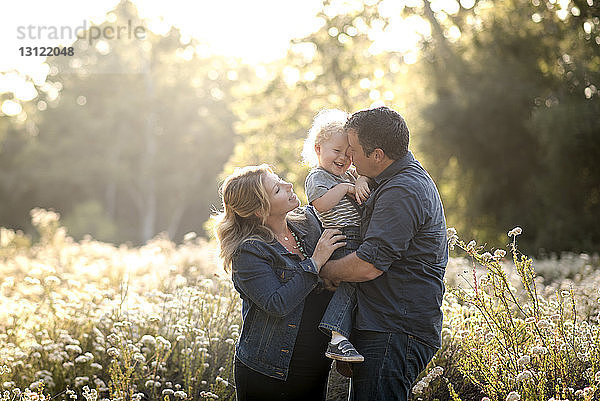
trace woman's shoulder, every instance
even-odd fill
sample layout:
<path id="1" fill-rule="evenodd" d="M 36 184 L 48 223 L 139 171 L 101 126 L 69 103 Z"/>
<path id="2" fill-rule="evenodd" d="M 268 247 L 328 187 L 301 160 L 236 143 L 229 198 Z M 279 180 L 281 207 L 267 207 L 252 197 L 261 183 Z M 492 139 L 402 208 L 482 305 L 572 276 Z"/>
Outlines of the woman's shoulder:
<path id="1" fill-rule="evenodd" d="M 237 250 L 238 252 L 243 251 L 254 250 L 259 249 L 263 249 L 274 246 L 273 244 L 258 236 L 252 236 L 247 238 L 240 243 Z"/>

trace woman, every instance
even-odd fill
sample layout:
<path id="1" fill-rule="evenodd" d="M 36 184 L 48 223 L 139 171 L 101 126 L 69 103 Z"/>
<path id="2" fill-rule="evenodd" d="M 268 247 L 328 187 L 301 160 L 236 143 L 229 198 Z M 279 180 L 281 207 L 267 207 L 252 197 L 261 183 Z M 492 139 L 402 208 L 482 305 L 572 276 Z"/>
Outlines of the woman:
<path id="1" fill-rule="evenodd" d="M 319 286 L 318 272 L 333 251 L 344 245 L 339 230 L 327 230 L 321 235 L 319 223 L 308 208 L 298 209 L 299 201 L 291 184 L 282 180 L 266 165 L 240 168 L 226 179 L 221 189 L 224 211 L 220 214 L 216 229 L 221 255 L 226 268 L 231 268 L 234 285 L 242 300 L 243 327 L 236 347 L 234 371 L 238 401 L 262 400 L 325 400 L 330 360 L 323 356 L 329 339 L 317 327 L 332 295 Z"/>

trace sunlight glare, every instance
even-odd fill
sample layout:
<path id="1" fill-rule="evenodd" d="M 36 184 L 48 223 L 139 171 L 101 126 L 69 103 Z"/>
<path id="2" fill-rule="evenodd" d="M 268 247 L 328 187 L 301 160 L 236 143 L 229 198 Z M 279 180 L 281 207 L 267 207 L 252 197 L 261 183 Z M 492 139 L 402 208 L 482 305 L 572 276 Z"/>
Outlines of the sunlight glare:
<path id="1" fill-rule="evenodd" d="M 12 100 L 6 100 L 2 103 L 1 112 L 8 116 L 13 116 L 17 115 L 22 112 L 22 107 L 19 103 Z"/>
<path id="2" fill-rule="evenodd" d="M 31 82 L 25 82 L 15 91 L 15 95 L 17 99 L 24 101 L 29 101 L 37 97 L 38 93 L 34 86 Z"/>
<path id="3" fill-rule="evenodd" d="M 284 68 L 283 73 L 283 77 L 284 81 L 289 88 L 294 87 L 296 84 L 300 79 L 300 71 L 297 69 L 289 66 Z"/>
<path id="4" fill-rule="evenodd" d="M 356 17 L 352 22 L 354 26 L 358 31 L 360 33 L 365 34 L 369 31 L 369 27 L 362 17 Z"/>
<path id="5" fill-rule="evenodd" d="M 414 64 L 417 62 L 418 58 L 418 53 L 415 51 L 411 51 L 403 56 L 404 62 L 409 65 Z"/>
<path id="6" fill-rule="evenodd" d="M 471 9 L 475 4 L 475 0 L 460 0 L 460 3 L 463 8 L 467 9 Z"/>
<path id="7" fill-rule="evenodd" d="M 564 21 L 568 16 L 569 14 L 569 10 L 565 9 L 561 9 L 556 12 L 556 13 L 559 19 Z"/>
<path id="8" fill-rule="evenodd" d="M 307 64 L 311 62 L 315 58 L 315 54 L 317 54 L 317 47 L 314 43 L 306 42 L 298 43 L 292 45 L 291 51 L 296 54 L 302 57 L 302 61 Z"/>
<path id="9" fill-rule="evenodd" d="M 405 5 L 403 2 L 395 0 L 383 0 L 377 7 L 378 11 L 382 17 L 386 18 L 390 18 L 401 15 L 405 7 Z"/>
<path id="10" fill-rule="evenodd" d="M 459 40 L 461 36 L 461 33 L 459 28 L 455 26 L 451 26 L 445 34 L 445 35 L 449 40 L 451 42 L 455 42 Z"/>

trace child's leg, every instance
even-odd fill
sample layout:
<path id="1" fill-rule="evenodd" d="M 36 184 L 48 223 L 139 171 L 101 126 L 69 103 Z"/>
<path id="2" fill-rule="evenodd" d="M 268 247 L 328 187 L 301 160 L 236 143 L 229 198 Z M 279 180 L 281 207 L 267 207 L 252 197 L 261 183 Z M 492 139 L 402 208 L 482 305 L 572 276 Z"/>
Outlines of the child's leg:
<path id="1" fill-rule="evenodd" d="M 361 362 L 365 359 L 348 340 L 349 335 L 352 328 L 352 316 L 356 301 L 355 297 L 356 289 L 354 285 L 349 283 L 341 283 L 334 294 L 318 327 L 327 332 L 331 330 L 332 338 L 325 354 L 328 357 L 339 361 L 354 362 Z"/>
<path id="2" fill-rule="evenodd" d="M 327 333 L 331 332 L 335 332 L 347 339 L 349 337 L 352 327 L 352 319 L 353 311 L 356 305 L 356 289 L 354 284 L 343 282 L 336 290 L 332 298 L 329 303 L 327 308 L 319 325 L 320 328 Z"/>

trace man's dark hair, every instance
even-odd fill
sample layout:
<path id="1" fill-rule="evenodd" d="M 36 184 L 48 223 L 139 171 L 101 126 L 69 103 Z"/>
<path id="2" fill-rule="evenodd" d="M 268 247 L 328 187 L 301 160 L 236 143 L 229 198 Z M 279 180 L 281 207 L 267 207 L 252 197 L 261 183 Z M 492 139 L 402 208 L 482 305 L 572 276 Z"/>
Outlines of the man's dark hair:
<path id="1" fill-rule="evenodd" d="M 408 151 L 409 137 L 409 130 L 403 117 L 395 111 L 387 107 L 383 106 L 378 108 L 363 110 L 354 113 L 345 124 L 345 130 L 354 130 L 358 137 L 359 142 L 367 157 L 377 148 L 382 149 L 387 157 L 394 160 L 398 160 L 406 155 Z"/>

